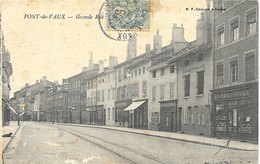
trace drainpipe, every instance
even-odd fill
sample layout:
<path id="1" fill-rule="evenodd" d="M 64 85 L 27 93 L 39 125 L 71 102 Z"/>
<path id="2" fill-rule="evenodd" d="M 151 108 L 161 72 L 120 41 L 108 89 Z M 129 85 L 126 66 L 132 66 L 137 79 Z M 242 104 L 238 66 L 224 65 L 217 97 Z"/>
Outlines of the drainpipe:
<path id="1" fill-rule="evenodd" d="M 215 9 L 213 12 L 213 38 L 210 40 L 212 40 L 213 50 L 213 81 L 212 88 L 214 91 L 215 87 L 215 50 L 216 52 L 215 45 L 215 38 L 216 40 L 215 36 L 216 34 L 215 19 Z M 215 105 L 214 101 L 213 101 L 213 97 L 211 97 L 211 102 L 212 102 L 214 103 L 211 103 L 211 113 L 210 117 L 211 115 L 210 121 L 211 119 L 211 136 L 214 137 L 215 137 L 215 116 L 214 118 L 215 114 L 214 115 L 215 111 Z M 213 5 L 214 7 L 214 4 Z"/>

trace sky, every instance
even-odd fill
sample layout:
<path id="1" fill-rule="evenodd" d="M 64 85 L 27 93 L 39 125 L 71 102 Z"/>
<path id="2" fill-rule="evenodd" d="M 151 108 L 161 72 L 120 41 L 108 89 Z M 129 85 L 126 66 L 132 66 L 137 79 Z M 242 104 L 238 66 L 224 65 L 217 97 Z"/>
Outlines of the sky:
<path id="1" fill-rule="evenodd" d="M 2 23 L 4 38 L 4 44 L 9 51 L 11 56 L 11 62 L 13 66 L 13 74 L 11 78 L 11 95 L 22 88 L 26 83 L 33 84 L 43 76 L 47 76 L 48 80 L 53 81 L 57 79 L 60 83 L 63 78 L 67 78 L 81 72 L 82 67 L 88 67 L 88 61 L 92 52 L 93 58 L 96 63 L 100 60 L 105 60 L 105 66 L 108 66 L 108 60 L 110 55 L 117 56 L 119 63 L 125 61 L 127 50 L 127 41 L 115 41 L 110 39 L 103 34 L 99 26 L 97 19 L 76 19 L 76 15 L 80 14 L 85 16 L 98 14 L 101 7 L 105 0 L 11 0 L 2 0 L 1 4 L 2 18 Z M 145 31 L 137 31 L 137 55 L 142 54 L 145 50 L 145 44 L 149 44 L 153 45 L 153 38 L 158 28 L 162 37 L 162 46 L 170 44 L 172 37 L 172 31 L 173 23 L 179 25 L 183 23 L 185 39 L 191 41 L 196 39 L 196 23 L 200 16 L 200 11 L 190 11 L 185 9 L 198 8 L 206 8 L 206 0 L 150 0 L 149 24 L 149 29 Z M 25 18 L 25 14 L 39 14 L 43 15 L 56 14 L 66 14 L 66 19 L 31 19 Z M 106 11 L 104 7 L 101 13 L 105 16 L 102 20 L 102 25 L 105 26 L 107 9 Z M 116 36 L 117 32 L 109 31 L 104 27 L 106 32 L 112 36 Z M 67 16 L 74 17 L 68 20 Z"/>

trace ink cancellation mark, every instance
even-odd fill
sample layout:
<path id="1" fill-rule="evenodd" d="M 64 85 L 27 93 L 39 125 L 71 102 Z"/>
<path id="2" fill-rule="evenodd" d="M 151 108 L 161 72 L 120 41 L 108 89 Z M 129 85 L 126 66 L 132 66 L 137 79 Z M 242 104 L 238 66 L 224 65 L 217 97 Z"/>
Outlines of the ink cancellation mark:
<path id="1" fill-rule="evenodd" d="M 103 34 L 108 38 L 115 41 L 127 41 L 131 38 L 139 36 L 137 35 L 138 31 L 136 31 L 130 30 L 125 28 L 124 30 L 114 29 L 116 28 L 111 28 L 111 30 L 109 30 L 106 28 L 107 23 L 107 19 L 98 19 L 99 26 Z M 107 1 L 103 3 L 99 11 L 99 13 L 102 13 L 103 10 L 107 11 Z M 106 16 L 107 18 L 107 13 Z M 139 30 L 140 32 L 140 29 Z"/>
<path id="2" fill-rule="evenodd" d="M 107 30 L 128 31 L 145 31 L 149 30 L 149 4 L 148 0 L 107 0 L 107 5 L 106 3 L 107 11 Z"/>

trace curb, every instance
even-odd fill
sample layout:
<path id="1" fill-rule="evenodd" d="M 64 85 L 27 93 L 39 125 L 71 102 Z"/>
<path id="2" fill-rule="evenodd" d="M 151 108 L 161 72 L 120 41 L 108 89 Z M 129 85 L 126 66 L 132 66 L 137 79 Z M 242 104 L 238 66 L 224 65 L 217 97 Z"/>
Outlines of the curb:
<path id="1" fill-rule="evenodd" d="M 119 131 L 129 133 L 137 134 L 147 136 L 162 138 L 167 139 L 179 141 L 193 143 L 193 144 L 197 144 L 209 146 L 215 147 L 224 148 L 232 150 L 250 151 L 257 151 L 259 150 L 248 149 L 233 147 L 229 147 L 225 145 L 214 144 L 208 143 L 197 141 L 182 139 L 178 138 L 174 138 L 163 136 L 161 136 L 150 134 L 138 132 L 128 131 L 129 130 L 116 129 L 112 129 L 107 127 L 99 126 L 84 125 L 80 124 L 72 124 L 60 123 L 56 123 L 54 124 L 60 125 L 73 126 L 82 127 L 97 128 L 109 130 Z"/>
<path id="2" fill-rule="evenodd" d="M 6 149 L 9 145 L 10 143 L 13 139 L 13 137 L 11 137 L 8 141 L 4 148 L 2 149 L 2 153 L 3 155 Z M 14 137 L 16 133 L 17 133 L 21 126 L 21 124 L 20 124 L 14 133 L 13 135 Z"/>

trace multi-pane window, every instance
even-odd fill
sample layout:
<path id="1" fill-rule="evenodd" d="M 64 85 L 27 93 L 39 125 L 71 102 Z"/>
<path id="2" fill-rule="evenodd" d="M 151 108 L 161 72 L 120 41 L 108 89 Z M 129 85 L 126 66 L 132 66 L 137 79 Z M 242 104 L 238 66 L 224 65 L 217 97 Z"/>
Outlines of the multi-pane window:
<path id="1" fill-rule="evenodd" d="M 143 81 L 142 83 L 142 87 L 143 91 L 142 89 L 143 93 L 143 97 L 146 97 L 147 95 L 147 81 Z"/>
<path id="2" fill-rule="evenodd" d="M 189 106 L 187 107 L 188 113 L 188 123 L 191 124 L 193 123 L 193 114 L 191 106 Z"/>
<path id="3" fill-rule="evenodd" d="M 255 34 L 257 30 L 256 17 L 256 9 L 254 9 L 246 13 L 246 32 L 247 36 L 249 36 Z"/>
<path id="4" fill-rule="evenodd" d="M 220 47 L 224 45 L 224 26 L 222 26 L 218 28 L 217 31 L 217 47 Z"/>
<path id="5" fill-rule="evenodd" d="M 141 75 L 141 69 L 139 67 L 139 71 L 138 69 L 139 72 L 139 75 Z"/>
<path id="6" fill-rule="evenodd" d="M 120 96 L 121 92 L 121 87 L 117 88 L 117 94 L 116 95 L 117 101 L 121 100 L 121 94 Z"/>
<path id="7" fill-rule="evenodd" d="M 204 71 L 199 71 L 201 72 L 197 72 L 197 94 L 200 95 L 198 94 L 203 94 L 204 90 Z"/>
<path id="8" fill-rule="evenodd" d="M 232 60 L 230 63 L 231 77 L 231 82 L 237 82 L 238 80 L 238 60 L 236 59 L 237 60 Z"/>
<path id="9" fill-rule="evenodd" d="M 124 99 L 126 98 L 126 86 L 123 86 L 121 89 L 121 98 Z"/>
<path id="10" fill-rule="evenodd" d="M 174 83 L 170 83 L 170 98 L 171 100 L 174 99 Z"/>
<path id="11" fill-rule="evenodd" d="M 108 122 L 110 119 L 110 108 L 108 108 L 107 112 L 108 116 L 107 114 Z"/>
<path id="12" fill-rule="evenodd" d="M 247 53 L 245 57 L 245 81 L 250 81 L 255 79 L 255 57 L 254 52 L 249 52 L 251 53 Z"/>
<path id="13" fill-rule="evenodd" d="M 97 102 L 100 102 L 100 91 L 97 91 Z"/>
<path id="14" fill-rule="evenodd" d="M 165 73 L 165 68 L 161 68 L 161 75 L 162 77 Z"/>
<path id="15" fill-rule="evenodd" d="M 116 99 L 115 98 L 115 90 L 116 89 L 112 88 L 112 100 Z"/>
<path id="16" fill-rule="evenodd" d="M 143 67 L 143 74 L 145 74 L 145 67 Z"/>
<path id="17" fill-rule="evenodd" d="M 156 71 L 153 71 L 152 74 L 153 78 L 156 78 Z"/>
<path id="18" fill-rule="evenodd" d="M 112 111 L 112 120 L 115 120 L 115 108 L 113 106 Z"/>
<path id="19" fill-rule="evenodd" d="M 132 84 L 130 88 L 129 87 L 130 91 L 129 96 L 131 95 L 131 97 L 136 98 L 140 97 L 139 96 L 139 83 L 136 83 Z"/>
<path id="20" fill-rule="evenodd" d="M 236 20 L 231 21 L 230 26 L 231 42 L 234 41 L 238 40 L 239 38 L 239 23 L 238 19 L 234 19 Z"/>
<path id="21" fill-rule="evenodd" d="M 175 65 L 171 65 L 173 66 L 170 66 L 170 73 L 174 73 L 175 67 Z"/>
<path id="22" fill-rule="evenodd" d="M 152 101 L 155 102 L 156 100 L 156 87 L 154 85 L 152 88 Z"/>
<path id="23" fill-rule="evenodd" d="M 110 89 L 108 89 L 108 100 L 110 100 Z"/>
<path id="24" fill-rule="evenodd" d="M 164 100 L 164 85 L 160 85 L 160 100 Z"/>
<path id="25" fill-rule="evenodd" d="M 217 82 L 218 87 L 219 86 L 224 84 L 224 67 L 222 62 L 218 64 L 217 67 L 216 72 L 217 70 L 217 78 L 216 76 L 217 80 L 216 78 Z"/>
<path id="26" fill-rule="evenodd" d="M 190 96 L 190 75 L 188 75 L 184 77 L 184 95 L 185 97 Z"/>
<path id="27" fill-rule="evenodd" d="M 137 70 L 135 70 L 135 76 L 137 76 Z"/>

